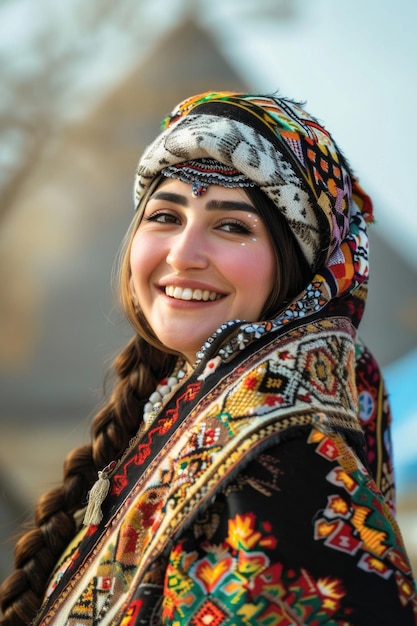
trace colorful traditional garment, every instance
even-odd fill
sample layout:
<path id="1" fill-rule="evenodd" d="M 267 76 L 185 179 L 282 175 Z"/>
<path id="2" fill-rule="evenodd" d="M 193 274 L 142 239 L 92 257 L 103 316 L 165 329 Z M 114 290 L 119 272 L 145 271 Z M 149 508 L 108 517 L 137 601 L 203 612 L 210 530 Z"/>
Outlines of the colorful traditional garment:
<path id="1" fill-rule="evenodd" d="M 197 356 L 195 368 L 147 423 L 142 425 L 122 460 L 110 467 L 111 487 L 103 506 L 103 522 L 83 529 L 63 557 L 52 577 L 44 607 L 35 623 L 43 626 L 65 624 L 72 626 L 111 625 L 230 626 L 234 625 L 287 626 L 411 626 L 417 623 L 417 595 L 411 569 L 394 515 L 394 493 L 389 437 L 390 413 L 380 372 L 368 350 L 356 338 L 365 300 L 368 266 L 366 222 L 371 219 L 371 203 L 356 182 L 328 133 L 298 106 L 277 98 L 228 94 L 206 94 L 184 102 L 165 122 L 166 130 L 146 152 L 140 164 L 137 185 L 138 204 L 161 169 L 195 159 L 213 158 L 235 169 L 260 186 L 286 216 L 314 275 L 302 293 L 273 319 L 254 323 L 229 320 L 208 339 Z"/>

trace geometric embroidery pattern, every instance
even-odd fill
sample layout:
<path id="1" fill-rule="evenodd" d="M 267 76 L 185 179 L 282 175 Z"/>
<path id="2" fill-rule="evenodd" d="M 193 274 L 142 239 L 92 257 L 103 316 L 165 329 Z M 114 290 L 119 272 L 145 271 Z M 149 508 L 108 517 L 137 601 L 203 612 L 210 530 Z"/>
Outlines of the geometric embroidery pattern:
<path id="1" fill-rule="evenodd" d="M 224 622 L 226 618 L 230 618 L 231 614 L 221 608 L 211 599 L 207 599 L 196 613 L 189 623 L 195 626 L 221 626 Z"/>
<path id="2" fill-rule="evenodd" d="M 357 402 L 356 387 L 349 384 L 355 367 L 355 354 L 352 340 L 342 333 L 338 334 L 323 333 L 319 336 L 307 337 L 291 343 L 287 349 L 281 349 L 247 373 L 228 393 L 222 406 L 223 413 L 229 415 L 231 420 L 240 419 L 244 415 L 265 414 L 279 409 L 283 411 L 287 408 L 293 410 L 295 405 L 323 410 L 343 407 L 344 411 L 350 412 L 353 423 L 357 418 Z"/>

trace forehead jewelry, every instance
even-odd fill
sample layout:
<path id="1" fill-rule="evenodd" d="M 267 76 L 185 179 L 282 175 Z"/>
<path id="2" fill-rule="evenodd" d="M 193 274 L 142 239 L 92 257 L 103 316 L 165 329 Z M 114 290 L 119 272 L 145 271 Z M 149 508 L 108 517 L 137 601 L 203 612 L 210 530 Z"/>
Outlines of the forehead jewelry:
<path id="1" fill-rule="evenodd" d="M 206 193 L 208 188 L 208 184 L 201 181 L 197 179 L 194 179 L 191 186 L 192 186 L 192 196 L 194 197 L 198 197 L 202 196 Z"/>
<path id="2" fill-rule="evenodd" d="M 245 177 L 240 171 L 233 167 L 229 166 L 210 158 L 202 159 L 194 159 L 166 167 L 161 170 L 162 174 L 167 177 L 177 179 L 191 185 L 192 197 L 198 197 L 203 196 L 207 191 L 210 184 L 216 184 L 224 187 L 231 188 L 241 187 L 242 188 L 254 186 L 254 182 Z"/>

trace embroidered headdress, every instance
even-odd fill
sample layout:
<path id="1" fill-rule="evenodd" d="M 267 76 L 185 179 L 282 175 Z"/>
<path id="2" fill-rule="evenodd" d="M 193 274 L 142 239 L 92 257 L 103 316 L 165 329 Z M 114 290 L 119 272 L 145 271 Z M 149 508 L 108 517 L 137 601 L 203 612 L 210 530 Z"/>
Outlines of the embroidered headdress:
<path id="1" fill-rule="evenodd" d="M 368 264 L 366 223 L 372 221 L 372 203 L 363 191 L 333 139 L 320 123 L 297 104 L 284 98 L 227 92 L 214 93 L 210 92 L 192 97 L 179 104 L 163 121 L 162 132 L 145 151 L 139 163 L 135 185 L 135 199 L 137 208 L 154 178 L 162 172 L 167 175 L 188 176 L 187 163 L 194 162 L 191 168 L 195 175 L 195 162 L 219 162 L 225 166 L 225 177 L 233 177 L 233 186 L 246 186 L 252 183 L 260 187 L 286 219 L 314 275 L 307 288 L 272 321 L 273 330 L 298 318 L 317 313 L 332 301 L 344 299 L 343 308 L 356 326 L 360 321 L 365 300 Z M 245 335 L 262 332 L 262 323 L 240 328 Z"/>

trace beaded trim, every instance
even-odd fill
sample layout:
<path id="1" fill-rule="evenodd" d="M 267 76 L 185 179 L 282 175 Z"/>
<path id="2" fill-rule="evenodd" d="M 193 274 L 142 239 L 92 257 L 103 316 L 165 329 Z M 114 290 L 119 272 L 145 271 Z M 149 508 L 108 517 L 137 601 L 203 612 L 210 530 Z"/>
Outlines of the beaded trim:
<path id="1" fill-rule="evenodd" d="M 148 402 L 145 404 L 143 412 L 143 422 L 147 425 L 152 421 L 169 395 L 171 394 L 182 381 L 186 373 L 187 366 L 183 361 L 174 370 L 170 377 L 165 378 L 160 381 L 155 390 L 150 396 Z"/>
<path id="2" fill-rule="evenodd" d="M 196 198 L 205 194 L 210 184 L 214 184 L 229 188 L 234 188 L 239 187 L 243 188 L 255 186 L 255 183 L 242 174 L 239 170 L 221 163 L 215 159 L 203 158 L 204 159 L 191 160 L 166 167 L 162 170 L 162 174 L 169 178 L 175 178 L 192 186 L 192 195 Z"/>

